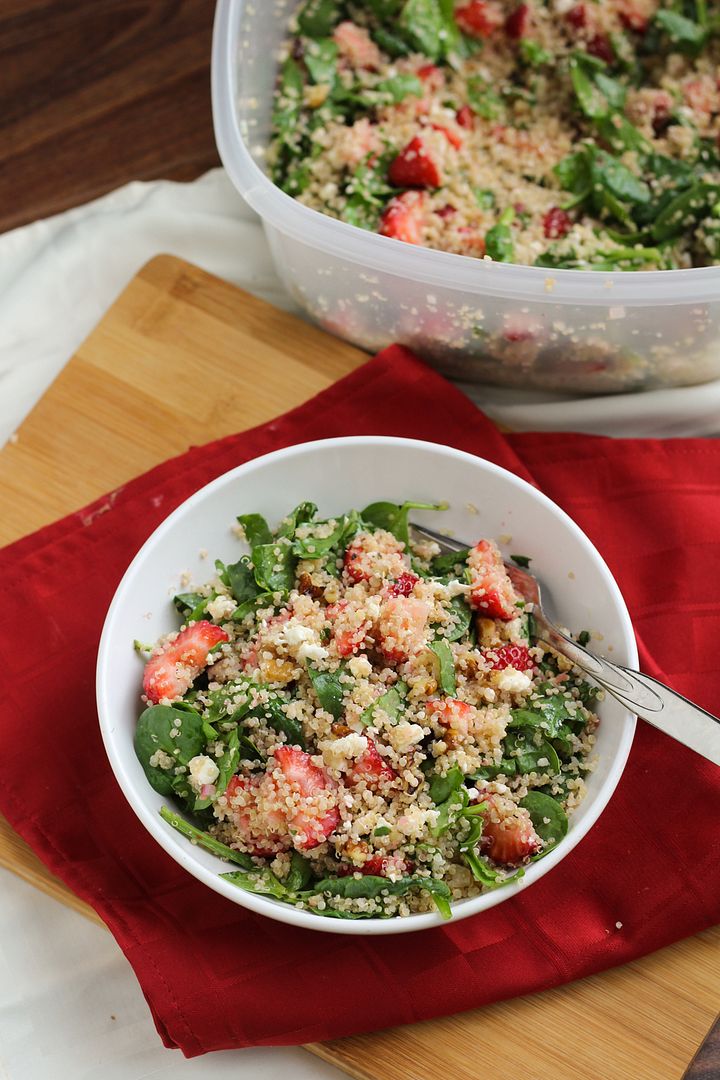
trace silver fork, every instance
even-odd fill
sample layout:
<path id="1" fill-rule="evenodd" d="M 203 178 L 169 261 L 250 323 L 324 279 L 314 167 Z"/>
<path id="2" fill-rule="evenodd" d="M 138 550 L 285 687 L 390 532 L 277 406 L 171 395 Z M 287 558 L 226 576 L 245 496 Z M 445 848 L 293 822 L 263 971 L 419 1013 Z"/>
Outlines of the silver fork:
<path id="1" fill-rule="evenodd" d="M 690 701 L 666 685 L 647 675 L 614 663 L 605 657 L 591 653 L 562 631 L 543 610 L 540 584 L 534 576 L 516 565 L 506 562 L 505 566 L 516 590 L 531 607 L 537 636 L 567 658 L 630 711 L 720 767 L 720 719 Z M 434 540 L 447 553 L 466 550 L 472 546 L 427 528 L 410 523 L 411 536 L 419 540 Z"/>

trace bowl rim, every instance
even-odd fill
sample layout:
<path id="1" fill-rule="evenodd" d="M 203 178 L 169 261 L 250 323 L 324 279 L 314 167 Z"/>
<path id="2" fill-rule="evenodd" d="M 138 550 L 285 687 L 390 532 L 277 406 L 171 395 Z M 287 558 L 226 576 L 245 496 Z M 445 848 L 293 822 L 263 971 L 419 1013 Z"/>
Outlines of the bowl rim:
<path id="1" fill-rule="evenodd" d="M 125 765 L 125 756 L 121 753 L 108 690 L 112 660 L 111 645 L 115 635 L 115 623 L 131 589 L 135 576 L 150 551 L 159 546 L 177 521 L 200 504 L 211 493 L 250 473 L 310 452 L 344 446 L 409 447 L 439 454 L 453 461 L 462 461 L 495 474 L 545 505 L 581 543 L 595 563 L 614 604 L 623 643 L 618 652 L 629 666 L 638 666 L 638 653 L 631 620 L 620 589 L 600 553 L 572 518 L 540 490 L 508 470 L 484 458 L 441 444 L 397 436 L 346 436 L 302 442 L 264 454 L 227 471 L 192 493 L 156 527 L 134 556 L 117 587 L 104 622 L 98 650 L 96 670 L 96 698 L 101 735 L 111 768 L 127 802 L 149 833 L 180 866 L 209 887 L 240 906 L 285 923 L 321 932 L 378 935 L 412 932 L 447 925 L 489 909 L 523 891 L 555 867 L 579 843 L 597 821 L 616 789 L 631 750 L 637 718 L 628 711 L 623 711 L 623 727 L 618 752 L 588 814 L 546 857 L 528 867 L 523 880 L 476 897 L 455 902 L 452 921 L 445 920 L 436 912 L 416 914 L 400 918 L 349 920 L 325 919 L 282 902 L 240 890 L 195 860 L 192 845 L 143 802 L 141 793 Z"/>

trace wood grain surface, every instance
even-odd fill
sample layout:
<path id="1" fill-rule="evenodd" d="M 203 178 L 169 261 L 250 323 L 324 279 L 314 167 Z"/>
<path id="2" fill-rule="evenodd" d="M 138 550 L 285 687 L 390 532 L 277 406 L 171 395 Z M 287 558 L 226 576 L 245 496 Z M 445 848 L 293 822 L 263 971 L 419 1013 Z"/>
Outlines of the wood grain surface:
<path id="1" fill-rule="evenodd" d="M 303 401 L 366 359 L 363 353 L 178 260 L 162 256 L 146 266 L 126 290 L 22 426 L 18 442 L 0 452 L 0 542 L 8 542 L 80 506 L 198 440 L 198 430 L 208 439 L 262 422 Z M 624 967 L 555 990 L 428 1023 L 307 1047 L 361 1080 L 647 1080 L 680 1080 L 718 1010 L 718 928 Z M 40 889 L 93 918 L 98 918 L 48 872 L 5 822 L 0 822 L 0 861 Z M 693 1080 L 707 1080 L 718 1075 L 711 1044 L 698 1053 Z"/>
<path id="2" fill-rule="evenodd" d="M 213 136 L 210 100 L 210 51 L 214 0 L 2 0 L 0 7 L 0 232 L 90 200 L 133 179 L 191 180 L 219 162 Z"/>

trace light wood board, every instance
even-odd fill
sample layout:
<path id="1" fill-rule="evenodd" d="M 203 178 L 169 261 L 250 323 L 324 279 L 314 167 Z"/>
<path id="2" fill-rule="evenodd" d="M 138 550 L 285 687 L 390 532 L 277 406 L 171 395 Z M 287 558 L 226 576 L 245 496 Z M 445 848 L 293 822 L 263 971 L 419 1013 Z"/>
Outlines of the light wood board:
<path id="1" fill-rule="evenodd" d="M 259 424 L 301 403 L 367 359 L 364 353 L 179 260 L 164 255 L 151 262 L 136 276 L 21 427 L 18 439 L 0 452 L 0 545 L 17 538 L 81 506 L 190 445 Z M 635 1080 L 679 1080 L 716 1015 L 720 994 L 719 961 L 720 927 L 627 966 L 546 993 L 423 1024 L 307 1047 L 360 1080 Z M 0 863 L 58 900 L 97 921 L 97 916 L 46 870 L 22 840 L 0 818 Z"/>

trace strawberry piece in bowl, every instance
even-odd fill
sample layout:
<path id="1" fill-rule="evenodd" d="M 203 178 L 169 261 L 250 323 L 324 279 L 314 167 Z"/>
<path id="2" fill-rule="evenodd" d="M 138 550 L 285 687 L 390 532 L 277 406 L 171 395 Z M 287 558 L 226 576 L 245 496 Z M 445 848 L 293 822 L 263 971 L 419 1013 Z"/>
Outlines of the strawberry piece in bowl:
<path id="1" fill-rule="evenodd" d="M 492 618 L 508 621 L 518 616 L 517 602 L 519 598 L 505 569 L 500 551 L 492 541 L 482 539 L 472 550 L 468 559 L 468 566 L 471 574 L 469 602 L 474 609 Z"/>
<path id="2" fill-rule="evenodd" d="M 379 231 L 380 235 L 393 238 L 409 244 L 422 244 L 425 213 L 423 192 L 407 191 L 390 200 L 382 215 Z"/>
<path id="3" fill-rule="evenodd" d="M 152 655 L 145 666 L 143 681 L 143 691 L 148 700 L 155 704 L 180 700 L 191 687 L 194 681 L 207 665 L 209 653 L 218 644 L 229 640 L 228 634 L 221 628 L 208 621 L 204 620 L 195 623 L 180 632 L 173 642 L 161 651 Z"/>
<path id="4" fill-rule="evenodd" d="M 422 188 L 437 187 L 441 186 L 443 182 L 442 173 L 438 164 L 422 137 L 418 135 L 414 137 L 394 159 L 390 164 L 388 171 L 389 180 L 396 187 Z"/>

